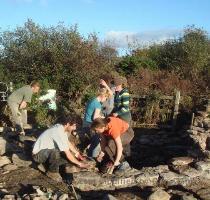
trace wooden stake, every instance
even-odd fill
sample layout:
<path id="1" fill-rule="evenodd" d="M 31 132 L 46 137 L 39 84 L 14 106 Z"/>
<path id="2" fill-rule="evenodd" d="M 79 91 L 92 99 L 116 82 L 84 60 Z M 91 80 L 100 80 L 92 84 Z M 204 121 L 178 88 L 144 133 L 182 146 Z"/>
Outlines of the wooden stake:
<path id="1" fill-rule="evenodd" d="M 180 96 L 180 91 L 178 91 L 176 92 L 175 103 L 173 117 L 173 123 L 172 128 L 173 130 L 171 131 L 175 132 L 177 120 L 178 111 L 179 111 Z"/>

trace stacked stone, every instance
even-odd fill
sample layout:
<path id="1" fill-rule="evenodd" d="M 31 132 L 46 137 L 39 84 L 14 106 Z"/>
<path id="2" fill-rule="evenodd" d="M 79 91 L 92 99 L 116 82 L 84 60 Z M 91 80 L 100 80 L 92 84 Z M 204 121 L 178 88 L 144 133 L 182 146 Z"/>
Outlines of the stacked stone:
<path id="1" fill-rule="evenodd" d="M 9 192 L 5 190 L 6 189 L 2 190 L 0 189 L 0 193 L 2 191 L 5 193 L 6 193 L 4 196 L 3 194 L 1 200 L 32 200 L 47 200 L 51 199 L 62 200 L 66 200 L 75 199 L 73 196 L 65 193 L 62 193 L 59 191 L 56 192 L 48 188 L 44 188 L 39 186 L 31 186 L 30 191 L 32 192 L 21 195 L 15 194 L 7 194 Z"/>
<path id="2" fill-rule="evenodd" d="M 196 152 L 196 148 L 192 149 L 191 154 L 192 155 L 199 157 L 201 157 L 201 153 L 205 156 L 206 159 L 210 159 L 210 105 L 207 105 L 205 111 L 198 111 L 192 122 L 192 124 L 188 132 L 196 145 L 200 148 L 201 152 L 199 153 L 200 152 Z"/>

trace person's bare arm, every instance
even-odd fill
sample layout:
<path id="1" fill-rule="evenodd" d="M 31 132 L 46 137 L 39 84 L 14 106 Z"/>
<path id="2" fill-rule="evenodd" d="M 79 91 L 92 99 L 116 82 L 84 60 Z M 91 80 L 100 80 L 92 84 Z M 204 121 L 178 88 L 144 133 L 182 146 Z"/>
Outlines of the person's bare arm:
<path id="1" fill-rule="evenodd" d="M 108 90 L 110 97 L 113 96 L 113 92 L 112 91 L 105 81 L 102 79 L 100 81 L 101 86 L 102 85 Z"/>
<path id="2" fill-rule="evenodd" d="M 70 151 L 74 153 L 75 156 L 78 152 L 79 153 L 75 146 L 70 142 L 69 143 L 69 147 Z"/>
<path id="3" fill-rule="evenodd" d="M 67 151 L 65 151 L 66 156 L 69 161 L 77 165 L 82 168 L 87 168 L 88 166 L 88 165 L 78 161 L 72 154 L 68 149 Z"/>
<path id="4" fill-rule="evenodd" d="M 94 116 L 93 115 L 93 120 L 95 120 L 97 118 L 103 118 L 103 116 L 101 114 L 101 109 L 95 109 Z"/>
<path id="5" fill-rule="evenodd" d="M 19 107 L 21 109 L 22 109 L 26 108 L 27 104 L 27 102 L 26 101 L 22 101 Z"/>
<path id="6" fill-rule="evenodd" d="M 120 164 L 119 162 L 121 158 L 123 149 L 122 144 L 122 142 L 120 136 L 115 139 L 114 140 L 117 148 L 117 152 L 114 164 L 116 166 Z"/>
<path id="7" fill-rule="evenodd" d="M 85 160 L 85 158 L 76 148 L 70 141 L 69 143 L 69 148 L 70 150 L 74 155 L 77 159 L 81 160 Z"/>

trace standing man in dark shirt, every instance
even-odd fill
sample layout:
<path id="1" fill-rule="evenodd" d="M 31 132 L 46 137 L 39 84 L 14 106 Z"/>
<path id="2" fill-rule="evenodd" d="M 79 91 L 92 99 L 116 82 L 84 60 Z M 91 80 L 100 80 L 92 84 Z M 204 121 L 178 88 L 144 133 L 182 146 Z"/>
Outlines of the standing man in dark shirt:
<path id="1" fill-rule="evenodd" d="M 24 128 L 26 128 L 29 126 L 27 122 L 27 109 L 26 111 L 27 104 L 31 102 L 32 94 L 37 93 L 39 92 L 40 86 L 39 82 L 35 81 L 34 81 L 29 85 L 23 86 L 23 87 L 16 90 L 8 97 L 8 104 L 10 108 L 12 113 L 12 117 L 15 124 L 16 130 L 19 134 L 24 134 Z"/>

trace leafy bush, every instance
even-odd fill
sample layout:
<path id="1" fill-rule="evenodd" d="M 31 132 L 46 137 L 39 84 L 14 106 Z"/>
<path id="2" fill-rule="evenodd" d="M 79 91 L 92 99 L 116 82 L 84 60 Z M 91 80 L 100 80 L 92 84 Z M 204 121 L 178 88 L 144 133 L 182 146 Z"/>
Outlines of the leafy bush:
<path id="1" fill-rule="evenodd" d="M 52 88 L 57 89 L 59 95 L 64 98 L 74 102 L 81 98 L 88 87 L 94 83 L 97 84 L 100 75 L 113 70 L 112 66 L 116 58 L 116 50 L 106 45 L 100 44 L 95 34 L 90 34 L 89 38 L 85 38 L 80 35 L 77 29 L 77 26 L 73 26 L 69 28 L 64 26 L 63 24 L 59 24 L 55 27 L 50 27 L 48 28 L 39 26 L 29 19 L 23 27 L 19 27 L 12 31 L 6 31 L 0 34 L 1 41 L 0 44 L 3 48 L 3 49 L 0 55 L 1 63 L 5 66 L 11 80 L 16 84 L 23 83 L 30 83 L 33 79 L 40 80 L 48 84 Z"/>
<path id="2" fill-rule="evenodd" d="M 183 35 L 178 38 L 164 42 L 161 44 L 153 44 L 148 47 L 141 47 L 131 51 L 131 54 L 118 58 L 116 49 L 107 44 L 102 44 L 94 33 L 85 38 L 79 34 L 77 26 L 66 27 L 62 24 L 50 27 L 42 27 L 29 19 L 22 27 L 18 27 L 12 31 L 5 31 L 0 33 L 0 80 L 7 82 L 14 81 L 14 89 L 18 88 L 25 84 L 29 84 L 33 80 L 40 80 L 43 90 L 51 88 L 57 90 L 58 104 L 59 109 L 57 115 L 68 112 L 79 115 L 83 112 L 85 103 L 94 96 L 99 82 L 99 78 L 107 74 L 116 74 L 118 72 L 127 77 L 129 85 L 129 89 L 132 94 L 141 95 L 148 95 L 152 98 L 154 94 L 167 95 L 173 95 L 175 90 L 180 90 L 182 96 L 191 96 L 193 100 L 185 98 L 182 105 L 190 109 L 197 103 L 200 95 L 209 96 L 210 80 L 210 41 L 208 35 L 204 30 L 193 27 L 186 28 Z M 48 112 L 42 104 L 32 110 L 36 115 L 36 120 L 41 126 L 52 123 L 53 119 L 48 116 Z M 151 107 L 154 111 L 155 115 L 148 114 L 148 121 L 151 122 L 158 118 L 167 119 L 168 109 L 162 110 L 158 107 L 156 103 L 152 106 L 147 107 L 147 112 L 151 114 Z"/>
<path id="3" fill-rule="evenodd" d="M 123 74 L 124 75 L 130 75 L 135 73 L 141 68 L 154 69 L 158 68 L 156 67 L 156 63 L 151 59 L 147 57 L 142 57 L 135 55 L 130 55 L 132 56 L 126 55 L 128 56 L 123 57 L 121 62 L 117 65 L 117 70 Z"/>

